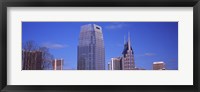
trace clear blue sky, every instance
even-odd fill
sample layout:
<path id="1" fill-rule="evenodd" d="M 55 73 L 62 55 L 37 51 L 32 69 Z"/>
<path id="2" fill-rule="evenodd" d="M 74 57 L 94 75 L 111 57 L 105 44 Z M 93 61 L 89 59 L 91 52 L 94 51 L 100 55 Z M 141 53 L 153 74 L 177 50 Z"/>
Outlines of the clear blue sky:
<path id="1" fill-rule="evenodd" d="M 178 69 L 178 22 L 22 22 L 22 41 L 23 43 L 27 41 L 32 40 L 36 42 L 40 46 L 44 46 L 49 48 L 51 54 L 53 54 L 55 58 L 64 58 L 64 69 L 76 69 L 77 63 L 77 49 L 78 41 L 80 30 L 81 25 L 89 24 L 93 23 L 98 25 L 102 27 L 103 31 L 103 35 L 105 47 L 105 52 L 106 70 L 107 68 L 107 64 L 111 57 L 115 57 L 122 56 L 122 52 L 124 43 L 124 36 L 128 36 L 129 31 L 131 36 L 131 41 L 132 47 L 134 51 L 136 67 L 148 69 L 152 69 L 152 63 L 156 61 L 164 61 L 166 64 L 166 68 L 176 70 Z"/>

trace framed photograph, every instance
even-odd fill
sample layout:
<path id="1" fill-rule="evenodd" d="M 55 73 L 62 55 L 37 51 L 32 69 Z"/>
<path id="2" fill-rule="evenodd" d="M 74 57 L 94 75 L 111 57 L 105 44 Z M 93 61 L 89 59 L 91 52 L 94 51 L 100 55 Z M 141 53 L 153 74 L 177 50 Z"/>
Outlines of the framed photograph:
<path id="1" fill-rule="evenodd" d="M 31 91 L 35 90 L 40 91 L 54 90 L 59 91 L 96 91 L 100 90 L 105 91 L 136 91 L 145 92 L 149 91 L 180 92 L 188 92 L 199 91 L 199 34 L 199 19 L 200 4 L 199 0 L 171 0 L 167 1 L 163 0 L 114 0 L 116 1 L 108 0 L 95 1 L 89 0 L 48 0 L 44 1 L 38 0 L 31 1 L 31 0 L 9 0 L 5 1 L 1 1 L 1 7 L 0 12 L 1 16 L 0 27 L 1 40 L 0 71 L 1 75 L 0 84 L 1 91 Z"/>

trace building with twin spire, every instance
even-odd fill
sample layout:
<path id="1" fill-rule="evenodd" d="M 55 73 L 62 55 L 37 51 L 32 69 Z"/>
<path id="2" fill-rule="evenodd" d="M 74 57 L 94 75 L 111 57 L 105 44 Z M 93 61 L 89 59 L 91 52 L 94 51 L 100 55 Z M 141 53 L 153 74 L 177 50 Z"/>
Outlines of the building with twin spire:
<path id="1" fill-rule="evenodd" d="M 111 60 L 108 64 L 108 70 L 135 70 L 135 64 L 134 57 L 134 53 L 133 49 L 131 45 L 131 41 L 130 34 L 128 34 L 128 38 L 127 42 L 125 39 L 124 42 L 124 48 L 122 52 L 122 56 L 120 57 L 111 58 Z"/>
<path id="2" fill-rule="evenodd" d="M 130 32 L 128 35 L 128 41 L 125 41 L 124 48 L 123 52 L 122 53 L 123 57 L 122 55 L 122 70 L 134 70 L 135 68 L 134 53 L 133 49 L 131 45 Z"/>

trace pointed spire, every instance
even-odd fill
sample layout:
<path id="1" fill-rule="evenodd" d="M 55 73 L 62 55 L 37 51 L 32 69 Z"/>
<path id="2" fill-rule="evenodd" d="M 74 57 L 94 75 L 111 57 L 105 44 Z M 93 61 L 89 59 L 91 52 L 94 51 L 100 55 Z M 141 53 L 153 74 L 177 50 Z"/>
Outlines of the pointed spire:
<path id="1" fill-rule="evenodd" d="M 130 32 L 128 32 L 128 49 L 131 50 L 131 43 L 130 36 Z"/>

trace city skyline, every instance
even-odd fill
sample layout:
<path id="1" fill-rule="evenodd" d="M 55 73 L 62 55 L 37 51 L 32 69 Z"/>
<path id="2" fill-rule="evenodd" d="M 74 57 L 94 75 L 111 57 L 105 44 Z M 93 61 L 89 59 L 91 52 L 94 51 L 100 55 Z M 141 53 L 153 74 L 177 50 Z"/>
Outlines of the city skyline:
<path id="1" fill-rule="evenodd" d="M 90 24 L 96 24 L 102 26 L 105 43 L 105 66 L 107 69 L 107 65 L 111 58 L 121 56 L 123 49 L 124 41 L 124 37 L 129 31 L 131 36 L 131 43 L 134 51 L 136 67 L 143 68 L 148 70 L 152 70 L 152 63 L 158 61 L 163 61 L 166 63 L 166 67 L 171 70 L 178 70 L 178 23 L 176 22 L 22 22 L 22 42 L 29 41 L 27 40 L 32 40 L 36 42 L 41 46 L 48 47 L 51 53 L 53 54 L 55 58 L 64 58 L 64 64 L 63 69 L 76 69 L 77 55 L 77 50 L 75 49 L 78 45 L 78 39 L 81 25 Z"/>

